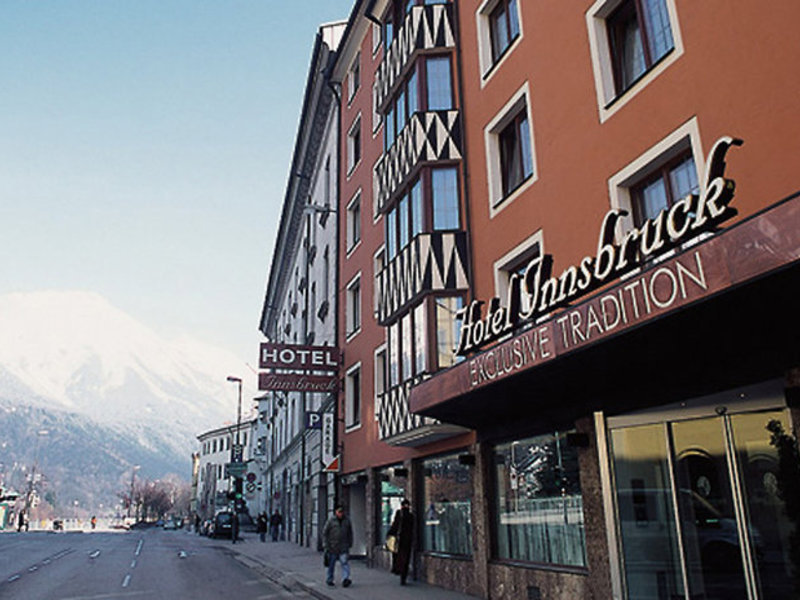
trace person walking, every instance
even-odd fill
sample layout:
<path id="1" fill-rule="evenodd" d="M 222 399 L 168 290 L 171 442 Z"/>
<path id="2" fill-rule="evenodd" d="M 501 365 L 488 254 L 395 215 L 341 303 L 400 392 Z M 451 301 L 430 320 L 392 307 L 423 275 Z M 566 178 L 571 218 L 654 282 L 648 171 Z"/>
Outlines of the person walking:
<path id="1" fill-rule="evenodd" d="M 415 526 L 413 515 L 410 510 L 410 503 L 408 499 L 403 499 L 401 503 L 401 508 L 395 514 L 392 524 L 389 529 L 387 535 L 393 536 L 397 539 L 396 551 L 392 553 L 392 573 L 400 576 L 400 584 L 405 586 L 411 560 Z"/>
<path id="2" fill-rule="evenodd" d="M 257 521 L 257 531 L 259 535 L 261 541 L 263 544 L 266 540 L 266 536 L 268 525 L 268 521 L 266 513 L 263 512 L 258 515 Z"/>
<path id="3" fill-rule="evenodd" d="M 334 515 L 328 518 L 323 530 L 324 558 L 324 563 L 327 568 L 326 584 L 330 586 L 334 586 L 335 565 L 337 560 L 341 563 L 342 573 L 342 587 L 349 587 L 352 582 L 350 578 L 349 550 L 353 542 L 352 526 L 350 520 L 345 516 L 342 504 L 337 504 L 334 511 Z"/>
<path id="4" fill-rule="evenodd" d="M 274 512 L 270 519 L 270 525 L 272 540 L 273 542 L 278 541 L 280 530 L 283 520 L 281 515 L 277 508 Z"/>

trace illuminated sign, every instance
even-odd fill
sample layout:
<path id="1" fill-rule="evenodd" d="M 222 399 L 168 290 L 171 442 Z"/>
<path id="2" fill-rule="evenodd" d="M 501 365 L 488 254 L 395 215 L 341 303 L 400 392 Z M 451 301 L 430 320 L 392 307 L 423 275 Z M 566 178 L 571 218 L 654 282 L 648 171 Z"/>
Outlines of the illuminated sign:
<path id="1" fill-rule="evenodd" d="M 715 143 L 709 154 L 699 194 L 691 194 L 663 210 L 656 216 L 624 234 L 618 244 L 614 242 L 614 233 L 617 222 L 628 213 L 620 209 L 611 209 L 606 215 L 601 226 L 595 257 L 587 256 L 576 265 L 568 266 L 558 278 L 551 275 L 552 259 L 548 256 L 537 256 L 528 263 L 522 276 L 515 273 L 510 276 L 506 306 L 501 306 L 499 298 L 491 298 L 485 316 L 481 316 L 483 301 L 474 300 L 456 315 L 463 321 L 455 354 L 463 355 L 509 333 L 522 322 L 534 320 L 570 303 L 577 298 L 640 266 L 648 260 L 702 233 L 713 229 L 736 214 L 736 210 L 729 206 L 736 186 L 732 180 L 724 178 L 725 156 L 730 146 L 743 144 L 741 140 L 725 136 Z M 520 348 L 510 347 L 515 365 L 525 356 L 522 345 L 530 335 L 528 356 L 534 356 L 534 350 L 546 358 L 547 344 L 557 333 L 544 326 L 519 339 Z M 589 324 L 577 325 L 560 319 L 555 323 L 568 335 L 578 336 Z M 630 304 L 609 298 L 603 308 L 610 310 L 614 306 L 617 311 L 612 319 L 618 322 L 627 317 L 621 311 Z M 660 302 L 654 291 L 643 287 L 640 302 Z M 657 270 L 655 275 L 677 283 L 680 274 L 689 272 L 687 267 L 684 272 L 667 274 Z M 601 325 L 600 314 L 595 314 L 591 323 L 592 327 Z M 638 315 L 638 305 L 631 307 Z"/>

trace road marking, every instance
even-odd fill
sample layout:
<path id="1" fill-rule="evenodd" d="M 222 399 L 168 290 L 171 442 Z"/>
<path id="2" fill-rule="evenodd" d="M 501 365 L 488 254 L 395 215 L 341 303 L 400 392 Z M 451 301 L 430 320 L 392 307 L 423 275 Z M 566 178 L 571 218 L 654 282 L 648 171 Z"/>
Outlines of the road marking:
<path id="1" fill-rule="evenodd" d="M 188 554 L 183 550 L 181 550 L 178 554 L 179 558 L 187 558 L 188 556 Z"/>
<path id="2" fill-rule="evenodd" d="M 122 587 L 125 588 L 129 585 L 131 577 L 131 575 L 127 573 L 122 583 Z"/>
<path id="3" fill-rule="evenodd" d="M 140 553 L 143 545 L 143 539 L 140 539 L 137 546 L 135 553 L 136 556 L 139 556 Z"/>
<path id="4" fill-rule="evenodd" d="M 51 560 L 51 559 L 47 558 L 49 559 L 44 559 L 42 562 L 43 565 L 47 565 L 50 564 Z"/>
<path id="5" fill-rule="evenodd" d="M 28 572 L 34 572 L 39 568 L 37 567 L 39 566 L 35 565 L 28 568 Z"/>
<path id="6" fill-rule="evenodd" d="M 89 557 L 93 559 L 98 557 L 100 554 L 101 553 L 100 550 L 95 550 L 89 554 Z"/>
<path id="7" fill-rule="evenodd" d="M 13 582 L 19 579 L 20 579 L 21 575 L 17 574 L 7 579 L 8 582 Z"/>
<path id="8" fill-rule="evenodd" d="M 63 600 L 101 600 L 125 598 L 152 594 L 152 591 L 129 591 L 127 592 L 122 592 L 102 594 L 87 596 L 76 596 L 60 599 Z"/>
<path id="9" fill-rule="evenodd" d="M 130 567 L 132 569 L 136 567 L 137 561 L 134 559 L 131 564 Z"/>

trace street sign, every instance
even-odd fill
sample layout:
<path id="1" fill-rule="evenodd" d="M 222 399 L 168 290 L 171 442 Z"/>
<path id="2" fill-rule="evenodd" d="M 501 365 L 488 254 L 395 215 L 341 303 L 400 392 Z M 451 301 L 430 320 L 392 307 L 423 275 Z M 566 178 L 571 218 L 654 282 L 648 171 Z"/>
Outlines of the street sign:
<path id="1" fill-rule="evenodd" d="M 225 467 L 226 477 L 240 477 L 246 472 L 247 468 L 246 463 L 242 462 L 233 462 L 229 463 L 226 463 Z"/>
<path id="2" fill-rule="evenodd" d="M 340 455 L 337 455 L 334 459 L 323 468 L 323 472 L 329 472 L 338 473 L 340 470 Z"/>
<path id="3" fill-rule="evenodd" d="M 251 472 L 247 472 L 246 480 L 250 483 L 255 482 L 255 481 L 257 477 L 256 473 Z"/>
<path id="4" fill-rule="evenodd" d="M 306 418 L 305 425 L 306 429 L 318 430 L 322 430 L 322 416 L 320 413 L 312 411 L 306 411 Z"/>

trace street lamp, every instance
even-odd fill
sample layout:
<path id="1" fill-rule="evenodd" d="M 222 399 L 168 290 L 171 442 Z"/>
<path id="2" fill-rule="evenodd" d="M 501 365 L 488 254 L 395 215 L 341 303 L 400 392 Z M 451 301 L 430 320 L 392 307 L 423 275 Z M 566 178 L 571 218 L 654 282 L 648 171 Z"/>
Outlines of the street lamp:
<path id="1" fill-rule="evenodd" d="M 231 444 L 231 463 L 240 462 L 235 460 L 237 450 L 240 454 L 240 461 L 243 457 L 243 450 L 240 446 L 241 410 L 242 388 L 242 381 L 240 377 L 228 376 L 226 381 L 238 383 L 238 397 L 237 420 L 235 444 Z M 234 474 L 233 479 L 235 500 L 234 498 L 234 508 L 232 534 L 232 543 L 235 544 L 238 534 L 238 506 L 242 491 L 242 480 L 240 475 Z"/>

